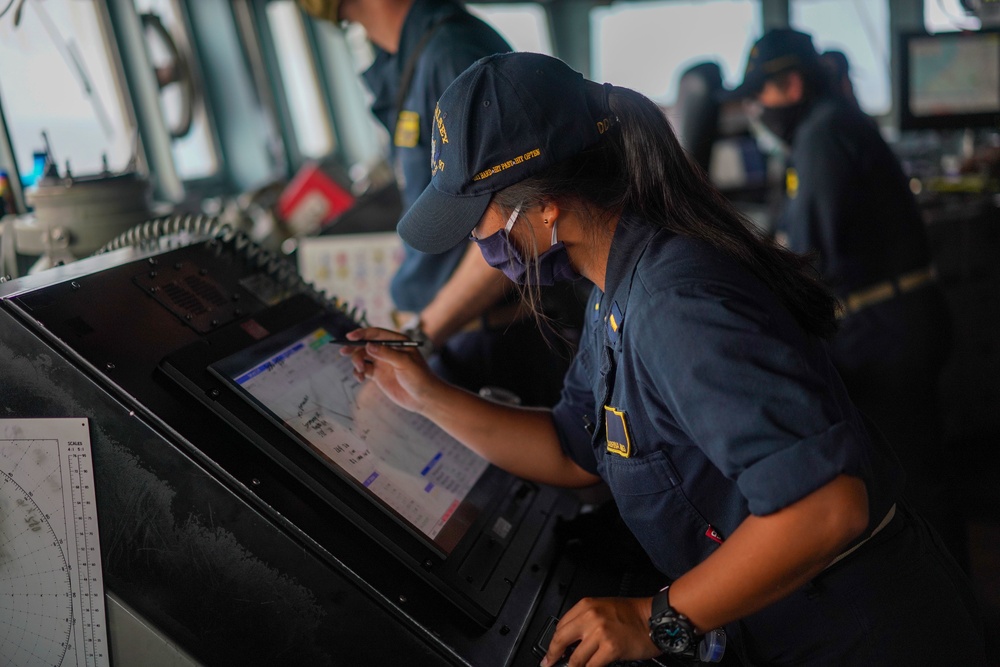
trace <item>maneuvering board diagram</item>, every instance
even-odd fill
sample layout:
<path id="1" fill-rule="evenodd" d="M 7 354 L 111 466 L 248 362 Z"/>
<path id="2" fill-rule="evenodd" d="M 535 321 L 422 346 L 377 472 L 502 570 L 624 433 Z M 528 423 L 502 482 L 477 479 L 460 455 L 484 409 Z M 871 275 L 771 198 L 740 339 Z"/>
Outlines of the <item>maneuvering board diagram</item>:
<path id="1" fill-rule="evenodd" d="M 0 420 L 0 665 L 109 666 L 104 593 L 88 420 L 84 418 Z"/>

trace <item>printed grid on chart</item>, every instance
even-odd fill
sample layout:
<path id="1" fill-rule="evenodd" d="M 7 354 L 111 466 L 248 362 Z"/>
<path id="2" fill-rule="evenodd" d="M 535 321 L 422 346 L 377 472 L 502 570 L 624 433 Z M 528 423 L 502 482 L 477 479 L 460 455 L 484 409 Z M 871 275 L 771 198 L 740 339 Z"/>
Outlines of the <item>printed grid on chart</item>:
<path id="1" fill-rule="evenodd" d="M 0 665 L 74 665 L 78 667 L 108 665 L 104 612 L 104 597 L 89 444 L 86 430 L 86 420 L 0 420 Z M 27 437 L 57 422 L 60 434 L 67 426 L 83 429 L 65 439 Z"/>

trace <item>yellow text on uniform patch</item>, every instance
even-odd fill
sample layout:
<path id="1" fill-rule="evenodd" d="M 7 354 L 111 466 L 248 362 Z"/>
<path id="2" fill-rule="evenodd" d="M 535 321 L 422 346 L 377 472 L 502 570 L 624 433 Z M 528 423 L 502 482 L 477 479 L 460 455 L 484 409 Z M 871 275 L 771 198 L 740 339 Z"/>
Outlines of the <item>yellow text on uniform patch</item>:
<path id="1" fill-rule="evenodd" d="M 413 111 L 404 110 L 399 112 L 394 135 L 394 144 L 399 147 L 410 148 L 416 147 L 418 143 L 420 131 L 419 123 L 420 119 L 419 114 Z"/>
<path id="2" fill-rule="evenodd" d="M 631 444 L 628 432 L 626 416 L 624 412 L 615 408 L 609 406 L 605 406 L 605 417 L 607 440 L 607 452 L 615 454 L 624 458 L 629 458 L 631 454 Z"/>
<path id="3" fill-rule="evenodd" d="M 799 180 L 797 172 L 794 168 L 789 167 L 786 171 L 786 195 L 790 198 L 796 198 L 798 193 L 799 185 Z"/>

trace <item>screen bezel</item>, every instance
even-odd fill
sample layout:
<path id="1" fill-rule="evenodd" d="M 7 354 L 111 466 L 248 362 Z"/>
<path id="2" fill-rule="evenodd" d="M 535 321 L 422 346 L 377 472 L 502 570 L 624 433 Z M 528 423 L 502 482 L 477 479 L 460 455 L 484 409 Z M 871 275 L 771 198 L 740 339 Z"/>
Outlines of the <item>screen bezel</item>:
<path id="1" fill-rule="evenodd" d="M 488 628 L 496 619 L 524 565 L 524 560 L 554 498 L 543 490 L 490 464 L 466 500 L 485 508 L 450 555 L 444 558 L 423 537 L 408 529 L 292 437 L 209 371 L 209 366 L 263 341 L 277 341 L 273 337 L 325 311 L 350 330 L 359 325 L 345 314 L 306 295 L 296 295 L 220 329 L 162 357 L 157 368 L 173 386 L 178 387 L 230 427 L 237 437 L 221 446 L 232 449 L 232 455 L 239 458 L 241 447 L 254 447 L 272 460 L 298 489 L 298 501 L 308 506 L 318 502 L 330 510 L 330 527 L 342 519 L 356 527 L 364 537 L 380 547 L 481 628 Z M 270 490 L 251 485 L 252 471 L 242 471 L 247 490 L 255 496 L 268 496 Z M 494 531 L 502 518 L 514 527 L 501 536 Z M 480 557 L 485 549 L 491 555 L 493 564 L 485 563 Z M 522 516 L 513 514 L 515 508 L 522 508 Z"/>
<path id="2" fill-rule="evenodd" d="M 346 471 L 322 456 L 302 434 L 287 425 L 283 420 L 235 380 L 244 372 L 261 364 L 321 327 L 337 337 L 356 327 L 351 322 L 337 313 L 323 312 L 209 365 L 207 370 L 259 414 L 297 443 L 326 469 L 353 488 L 409 534 L 442 559 L 448 558 L 483 516 L 489 514 L 489 503 L 498 490 L 490 482 L 492 466 L 488 465 L 437 535 L 433 539 L 420 530 L 382 499 L 361 484 Z M 442 437 L 450 437 L 442 432 Z"/>
<path id="3" fill-rule="evenodd" d="M 923 40 L 935 40 L 982 39 L 988 35 L 1000 41 L 1000 29 L 984 29 L 976 31 L 967 31 L 936 33 L 920 32 L 901 33 L 899 46 L 900 60 L 900 130 L 948 129 L 964 129 L 980 127 L 1000 127 L 1000 108 L 991 112 L 960 113 L 933 115 L 919 115 L 914 113 L 910 104 L 910 97 L 912 89 L 912 73 L 911 44 Z M 1000 42 L 997 46 L 997 56 L 1000 61 Z"/>

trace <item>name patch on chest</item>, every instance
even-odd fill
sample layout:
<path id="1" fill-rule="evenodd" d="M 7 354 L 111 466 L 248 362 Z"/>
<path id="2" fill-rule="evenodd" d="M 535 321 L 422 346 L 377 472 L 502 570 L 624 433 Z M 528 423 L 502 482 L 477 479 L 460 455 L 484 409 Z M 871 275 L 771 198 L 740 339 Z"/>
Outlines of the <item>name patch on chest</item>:
<path id="1" fill-rule="evenodd" d="M 609 406 L 605 406 L 605 417 L 607 440 L 607 451 L 625 458 L 629 458 L 631 454 L 631 445 L 628 432 L 626 416 L 624 412 Z"/>
<path id="2" fill-rule="evenodd" d="M 799 190 L 799 178 L 796 169 L 789 167 L 786 171 L 786 196 L 791 199 L 796 198 Z"/>
<path id="3" fill-rule="evenodd" d="M 399 113 L 394 135 L 394 146 L 410 148 L 416 147 L 419 139 L 420 122 L 420 118 L 419 114 L 413 111 L 404 110 Z"/>

